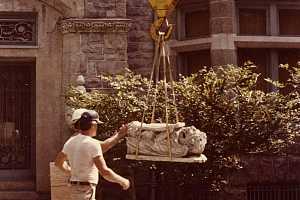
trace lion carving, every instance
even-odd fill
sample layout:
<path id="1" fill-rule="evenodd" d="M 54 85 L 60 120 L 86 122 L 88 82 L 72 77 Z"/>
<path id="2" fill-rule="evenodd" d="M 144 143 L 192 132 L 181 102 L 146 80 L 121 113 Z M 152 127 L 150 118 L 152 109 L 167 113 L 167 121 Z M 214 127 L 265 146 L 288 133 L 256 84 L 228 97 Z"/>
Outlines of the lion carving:
<path id="1" fill-rule="evenodd" d="M 135 121 L 128 124 L 128 137 L 126 138 L 127 144 L 127 154 L 135 154 L 137 149 L 138 139 L 139 137 L 139 155 L 160 156 L 169 156 L 169 148 L 167 130 L 167 125 L 163 123 L 157 123 L 145 124 L 145 123 L 141 126 L 140 122 Z M 168 127 L 170 133 L 171 149 L 171 153 L 173 157 L 183 157 L 191 155 L 201 155 L 204 150 L 207 140 L 206 134 L 197 129 L 193 126 L 185 127 L 185 123 L 178 123 L 176 124 L 169 124 Z"/>

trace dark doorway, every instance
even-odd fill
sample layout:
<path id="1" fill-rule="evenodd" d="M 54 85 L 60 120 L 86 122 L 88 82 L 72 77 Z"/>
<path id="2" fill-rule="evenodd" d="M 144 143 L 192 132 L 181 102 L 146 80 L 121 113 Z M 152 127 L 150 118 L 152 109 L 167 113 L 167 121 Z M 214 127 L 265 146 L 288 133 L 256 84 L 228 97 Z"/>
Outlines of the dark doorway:
<path id="1" fill-rule="evenodd" d="M 35 83 L 35 60 L 30 58 L 18 59 L 10 58 L 12 59 L 0 59 L 0 180 L 34 180 L 35 162 Z"/>

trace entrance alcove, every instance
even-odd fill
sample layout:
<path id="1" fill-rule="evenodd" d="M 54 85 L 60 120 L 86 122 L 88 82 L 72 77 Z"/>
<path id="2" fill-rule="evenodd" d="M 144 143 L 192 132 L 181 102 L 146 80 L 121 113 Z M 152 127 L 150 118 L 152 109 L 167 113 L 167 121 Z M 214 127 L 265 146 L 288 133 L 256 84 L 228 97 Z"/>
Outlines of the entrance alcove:
<path id="1" fill-rule="evenodd" d="M 2 191 L 3 189 L 8 190 L 35 190 L 35 152 L 35 138 L 36 134 L 34 125 L 35 123 L 35 67 L 36 67 L 34 58 L 0 58 L 0 150 L 0 184 L 1 190 L 0 194 L 5 197 L 12 196 Z M 30 192 L 30 196 L 34 196 L 36 195 Z"/>
<path id="2" fill-rule="evenodd" d="M 0 128 L 0 143 L 1 147 L 0 174 L 0 179 L 13 180 L 23 179 L 30 180 L 33 176 L 33 170 L 32 168 L 35 164 L 35 149 L 34 145 L 35 141 L 35 132 L 34 128 L 35 118 L 35 62 L 34 58 L 10 58 L 8 59 L 0 58 Z"/>
<path id="3" fill-rule="evenodd" d="M 55 156 L 60 145 L 62 130 L 63 109 L 62 86 L 62 60 L 63 56 L 62 47 L 62 38 L 61 34 L 57 29 L 57 22 L 66 13 L 68 13 L 68 7 L 60 1 L 24 0 L 0 0 L 0 26 L 1 30 L 0 37 L 0 80 L 1 84 L 0 107 L 0 127 L 1 153 L 4 154 L 7 150 L 8 154 L 1 156 L 0 179 L 0 200 L 29 199 L 40 199 L 49 198 L 49 191 L 50 185 L 48 164 Z"/>

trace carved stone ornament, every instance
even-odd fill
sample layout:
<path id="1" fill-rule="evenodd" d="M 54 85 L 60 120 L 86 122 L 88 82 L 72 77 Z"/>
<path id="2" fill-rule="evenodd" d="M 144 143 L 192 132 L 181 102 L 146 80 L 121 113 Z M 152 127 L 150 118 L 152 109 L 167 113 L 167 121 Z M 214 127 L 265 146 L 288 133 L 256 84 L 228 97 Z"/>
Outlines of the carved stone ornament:
<path id="1" fill-rule="evenodd" d="M 59 27 L 60 31 L 64 34 L 71 33 L 91 33 L 95 32 L 106 33 L 106 32 L 111 33 L 126 33 L 129 31 L 129 27 L 130 21 L 129 19 L 64 19 L 60 21 Z"/>
<path id="2" fill-rule="evenodd" d="M 140 122 L 135 121 L 128 124 L 128 137 L 126 138 L 127 142 L 127 153 L 132 155 L 136 153 L 137 146 L 138 142 L 138 138 L 140 138 L 139 143 L 139 155 L 160 156 L 164 157 L 168 156 L 168 138 L 166 124 L 162 123 L 143 124 L 142 129 Z M 168 126 L 170 134 L 171 146 L 171 153 L 173 157 L 183 157 L 191 155 L 196 155 L 200 156 L 204 150 L 207 140 L 206 134 L 195 128 L 194 126 L 186 127 L 184 123 L 179 123 L 175 124 L 169 124 Z"/>
<path id="3" fill-rule="evenodd" d="M 36 45 L 37 41 L 37 24 L 36 22 L 37 18 L 36 13 L 32 12 L 15 12 L 11 13 L 1 12 L 0 15 L 0 45 Z"/>

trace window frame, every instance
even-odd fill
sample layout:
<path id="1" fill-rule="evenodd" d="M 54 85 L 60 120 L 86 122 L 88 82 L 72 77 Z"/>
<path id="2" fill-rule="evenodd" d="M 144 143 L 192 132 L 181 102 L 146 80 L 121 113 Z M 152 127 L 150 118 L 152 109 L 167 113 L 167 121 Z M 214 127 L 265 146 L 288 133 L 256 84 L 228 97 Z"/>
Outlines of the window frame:
<path id="1" fill-rule="evenodd" d="M 274 60 L 274 49 L 268 48 L 237 48 L 237 54 L 238 64 L 240 60 L 239 50 L 243 51 L 244 50 L 257 50 L 262 49 L 266 51 L 267 51 L 265 60 L 266 68 L 264 69 L 266 74 L 265 73 L 266 77 L 264 78 L 270 78 L 274 79 L 274 74 L 275 76 L 276 71 L 272 71 L 274 70 L 272 66 L 273 66 L 274 63 L 273 58 Z M 270 84 L 265 83 L 265 84 L 261 86 L 265 86 L 266 87 L 262 89 L 266 89 L 264 90 L 269 91 L 273 90 L 272 86 L 268 85 Z M 257 66 L 257 63 L 254 63 L 255 66 Z M 255 73 L 259 73 L 259 71 L 258 71 Z M 239 67 L 244 67 L 242 66 L 241 66 Z M 277 78 L 276 75 L 275 78 Z"/>
<path id="2" fill-rule="evenodd" d="M 211 64 L 211 54 L 210 49 L 198 49 L 200 50 L 187 51 L 183 51 L 178 53 L 177 57 L 178 61 L 177 60 L 178 65 L 176 69 L 178 71 L 176 71 L 177 73 L 175 74 L 180 75 L 178 74 L 185 75 L 183 76 L 189 75 L 189 69 L 188 62 L 186 54 L 190 53 L 195 52 L 207 51 L 209 54 L 209 59 Z M 211 67 L 212 66 L 205 66 L 207 67 Z M 200 67 L 204 67 L 205 65 L 204 65 Z"/>
<path id="3" fill-rule="evenodd" d="M 210 28 L 210 13 L 209 6 L 207 2 L 198 2 L 194 4 L 189 4 L 187 5 L 183 4 L 183 5 L 178 7 L 176 14 L 177 18 L 177 29 L 176 27 L 177 39 L 180 40 L 188 40 L 195 39 L 206 38 L 210 37 L 211 33 Z M 209 34 L 207 35 L 192 37 L 187 37 L 186 34 L 186 23 L 185 19 L 187 13 L 197 12 L 198 11 L 208 11 L 209 17 L 209 25 L 208 30 L 209 28 Z"/>
<path id="4" fill-rule="evenodd" d="M 277 17 L 278 31 L 278 35 L 282 37 L 298 37 L 300 36 L 300 32 L 299 34 L 288 34 L 284 35 L 280 33 L 280 16 L 279 14 L 280 10 L 295 10 L 300 11 L 300 1 L 299 3 L 292 6 L 293 5 L 287 5 L 277 4 Z"/>
<path id="5" fill-rule="evenodd" d="M 236 8 L 236 23 L 237 31 L 236 29 L 237 35 L 242 36 L 271 36 L 271 31 L 270 14 L 270 10 L 269 5 L 254 5 L 248 6 L 250 5 L 245 5 L 241 4 L 243 5 L 237 5 Z M 241 34 L 240 31 L 240 10 L 242 9 L 246 9 L 261 10 L 265 10 L 266 14 L 266 33 L 265 35 L 257 34 Z"/>

